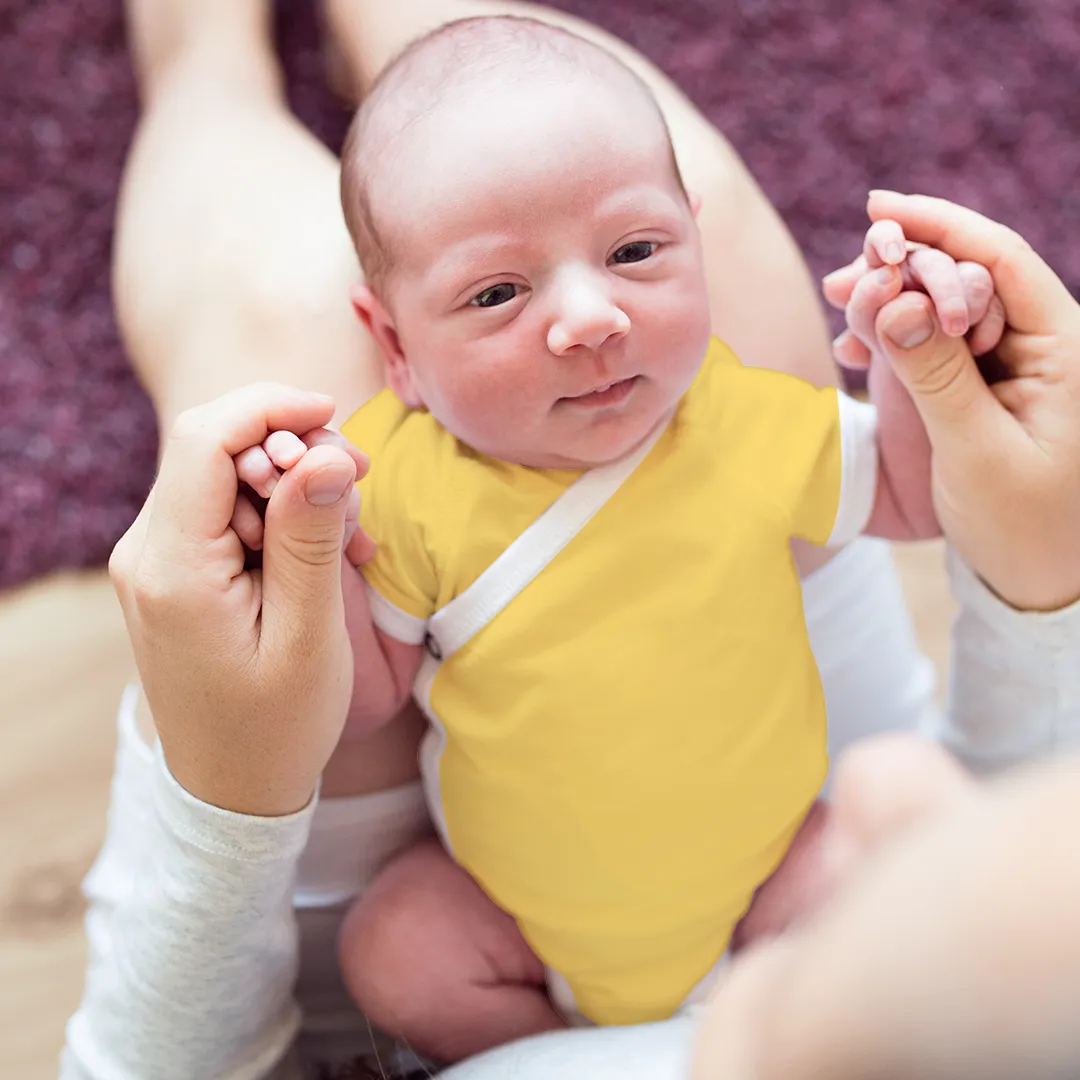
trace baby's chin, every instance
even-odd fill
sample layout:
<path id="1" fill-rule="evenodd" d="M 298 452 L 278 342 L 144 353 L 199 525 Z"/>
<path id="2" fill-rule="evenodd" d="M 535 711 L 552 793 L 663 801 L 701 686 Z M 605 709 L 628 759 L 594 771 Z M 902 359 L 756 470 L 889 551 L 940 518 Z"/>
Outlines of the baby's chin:
<path id="1" fill-rule="evenodd" d="M 632 453 L 651 437 L 659 425 L 659 421 L 619 437 L 603 439 L 584 439 L 577 443 L 562 440 L 556 447 L 539 448 L 534 451 L 519 451 L 512 456 L 502 456 L 499 460 L 510 461 L 530 468 L 560 470 L 579 470 L 597 468 L 617 461 Z"/>
<path id="2" fill-rule="evenodd" d="M 557 423 L 556 430 L 561 429 L 559 435 L 551 439 L 547 445 L 530 453 L 518 453 L 515 460 L 520 464 L 536 468 L 561 469 L 585 469 L 601 467 L 619 460 L 633 453 L 654 437 L 668 423 L 674 410 L 673 405 L 661 411 L 651 409 L 646 413 L 611 418 L 611 422 L 591 425 L 584 431 L 567 435 L 565 425 Z"/>

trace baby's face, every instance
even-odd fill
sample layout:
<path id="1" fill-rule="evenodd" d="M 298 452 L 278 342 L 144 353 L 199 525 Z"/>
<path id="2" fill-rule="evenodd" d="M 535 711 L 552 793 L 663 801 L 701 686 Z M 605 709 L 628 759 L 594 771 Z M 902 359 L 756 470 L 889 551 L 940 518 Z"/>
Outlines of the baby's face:
<path id="1" fill-rule="evenodd" d="M 589 80 L 573 86 L 551 85 L 540 91 L 511 87 L 507 102 L 489 93 L 426 117 L 378 178 L 373 197 L 394 266 L 384 291 L 386 327 L 380 336 L 392 384 L 407 404 L 426 407 L 452 433 L 486 455 L 537 467 L 584 467 L 611 461 L 633 449 L 664 421 L 694 378 L 707 347 L 711 324 L 699 232 L 675 173 L 661 125 L 644 108 Z"/>

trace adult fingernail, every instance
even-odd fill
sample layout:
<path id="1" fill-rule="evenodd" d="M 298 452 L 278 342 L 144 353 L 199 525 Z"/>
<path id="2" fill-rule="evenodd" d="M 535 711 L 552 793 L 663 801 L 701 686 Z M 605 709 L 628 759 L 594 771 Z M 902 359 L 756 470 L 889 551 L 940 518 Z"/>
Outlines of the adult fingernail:
<path id="1" fill-rule="evenodd" d="M 904 349 L 910 349 L 925 343 L 933 334 L 933 323 L 926 311 L 920 308 L 901 311 L 883 327 L 884 333 L 894 345 Z"/>
<path id="2" fill-rule="evenodd" d="M 899 195 L 902 194 L 890 189 L 870 189 L 868 193 L 871 198 L 878 195 L 888 196 L 891 195 Z"/>
<path id="3" fill-rule="evenodd" d="M 305 496 L 310 505 L 321 507 L 335 504 L 347 495 L 354 483 L 355 473 L 345 465 L 334 464 L 325 466 L 311 475 L 305 485 Z"/>

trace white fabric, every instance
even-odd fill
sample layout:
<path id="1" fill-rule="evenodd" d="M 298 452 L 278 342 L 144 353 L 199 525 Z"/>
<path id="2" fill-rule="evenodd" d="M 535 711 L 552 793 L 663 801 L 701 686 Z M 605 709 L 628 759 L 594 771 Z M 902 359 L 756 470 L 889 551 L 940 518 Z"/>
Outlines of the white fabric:
<path id="1" fill-rule="evenodd" d="M 665 1022 L 628 1027 L 582 1028 L 541 1035 L 499 1048 L 440 1074 L 439 1080 L 688 1080 L 696 1030 L 696 1017 L 687 1014 Z"/>
<path id="2" fill-rule="evenodd" d="M 884 732 L 916 732 L 936 738 L 944 723 L 936 698 L 936 669 L 932 661 L 920 650 L 910 618 L 902 617 L 904 598 L 900 579 L 888 542 L 872 538 L 860 538 L 803 581 L 803 603 L 808 632 L 827 702 L 829 759 L 835 761 L 847 746 L 862 738 Z"/>
<path id="3" fill-rule="evenodd" d="M 388 636 L 406 644 L 415 645 L 424 643 L 427 633 L 427 622 L 403 611 L 385 598 L 365 580 L 364 584 L 373 624 Z"/>
<path id="4" fill-rule="evenodd" d="M 875 502 L 878 484 L 879 460 L 877 437 L 877 410 L 873 405 L 858 401 L 840 392 L 838 397 L 841 443 L 841 479 L 837 513 L 827 546 L 840 547 L 847 544 L 861 534 L 869 521 Z"/>
<path id="5" fill-rule="evenodd" d="M 962 607 L 955 623 L 950 665 L 948 721 L 943 726 L 942 739 L 975 772 L 995 771 L 1034 757 L 1080 751 L 1080 602 L 1062 610 L 1044 614 L 1019 612 L 1009 607 L 984 586 L 960 559 L 951 554 L 948 560 L 950 587 Z"/>
<path id="6" fill-rule="evenodd" d="M 293 991 L 299 955 L 291 895 L 300 855 L 322 812 L 312 807 L 288 819 L 258 819 L 226 814 L 184 793 L 140 743 L 123 714 L 107 842 L 87 882 L 91 960 L 83 1003 L 69 1026 L 61 1080 L 297 1080 L 299 1065 L 289 1051 L 302 1015 Z M 970 760 L 989 761 L 1065 749 L 1079 745 L 1080 606 L 1049 616 L 1023 615 L 1000 605 L 973 576 L 954 566 L 952 582 L 965 611 L 957 625 L 953 722 L 948 729 L 950 742 Z M 853 734 L 858 724 L 837 710 L 852 708 L 876 731 L 882 718 L 867 709 L 896 697 L 909 703 L 897 714 L 906 728 L 920 722 L 927 683 L 895 600 L 888 561 L 879 546 L 846 553 L 806 583 L 804 594 L 816 655 L 829 689 L 850 682 L 865 689 L 846 698 L 834 688 L 829 719 Z M 504 1048 L 451 1071 L 447 1080 L 663 1080 L 686 1076 L 694 1025 L 684 1018 L 662 1024 L 557 1033 Z M 364 883 L 341 864 L 374 844 L 372 823 L 358 820 L 354 828 L 339 819 L 323 854 L 304 859 L 297 895 L 315 905 L 299 911 L 301 924 L 318 905 Z M 841 615 L 863 598 L 875 645 L 859 650 Z M 311 1029 L 305 1048 L 320 1046 L 326 1058 L 334 1040 Z M 302 969 L 327 963 L 305 946 Z M 847 577 L 863 583 L 844 600 Z M 883 647 L 899 641 L 898 661 Z M 337 853 L 343 862 L 315 866 Z"/>

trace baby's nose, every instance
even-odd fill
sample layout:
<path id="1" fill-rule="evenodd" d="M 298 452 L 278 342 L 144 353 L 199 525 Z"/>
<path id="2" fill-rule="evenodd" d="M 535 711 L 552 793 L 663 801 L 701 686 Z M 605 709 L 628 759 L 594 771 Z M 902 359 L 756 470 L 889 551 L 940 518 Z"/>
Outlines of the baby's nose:
<path id="1" fill-rule="evenodd" d="M 562 357 L 578 346 L 594 351 L 613 338 L 623 337 L 630 329 L 630 318 L 603 289 L 591 284 L 579 282 L 562 292 L 557 313 L 548 331 L 548 348 L 554 354 Z"/>

